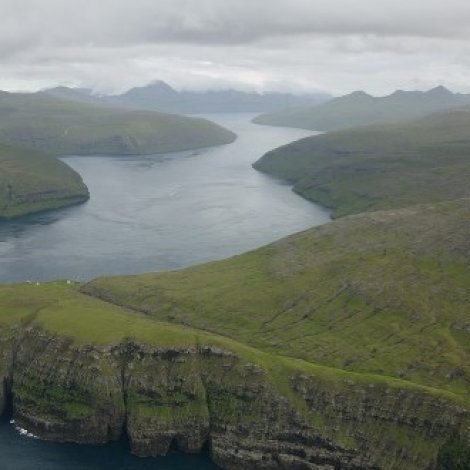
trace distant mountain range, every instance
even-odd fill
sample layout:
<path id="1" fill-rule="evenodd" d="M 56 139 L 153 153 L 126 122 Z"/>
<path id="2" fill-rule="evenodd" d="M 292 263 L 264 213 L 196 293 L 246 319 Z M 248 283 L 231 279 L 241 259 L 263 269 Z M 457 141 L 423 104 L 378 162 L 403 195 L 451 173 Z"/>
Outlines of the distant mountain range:
<path id="1" fill-rule="evenodd" d="M 444 87 L 440 86 L 426 92 L 418 91 L 405 91 L 399 90 L 388 96 L 382 97 L 374 97 L 362 91 L 357 91 L 342 97 L 338 97 L 317 106 L 311 107 L 285 109 L 279 111 L 261 115 L 254 119 L 256 123 L 260 124 L 302 128 L 311 130 L 328 131 L 375 123 L 384 123 L 418 118 L 437 111 L 462 107 L 470 104 L 470 95 L 453 93 Z"/>
<path id="2" fill-rule="evenodd" d="M 72 101 L 98 104 L 116 107 L 123 107 L 184 114 L 256 112 L 270 112 L 292 107 L 315 106 L 330 100 L 332 96 L 325 93 L 319 93 L 299 95 L 284 93 L 271 92 L 262 94 L 258 93 L 232 90 L 208 91 L 204 92 L 188 91 L 177 91 L 163 81 L 156 81 L 146 86 L 133 88 L 121 95 L 95 95 L 91 89 L 81 88 L 55 87 L 38 93 Z"/>

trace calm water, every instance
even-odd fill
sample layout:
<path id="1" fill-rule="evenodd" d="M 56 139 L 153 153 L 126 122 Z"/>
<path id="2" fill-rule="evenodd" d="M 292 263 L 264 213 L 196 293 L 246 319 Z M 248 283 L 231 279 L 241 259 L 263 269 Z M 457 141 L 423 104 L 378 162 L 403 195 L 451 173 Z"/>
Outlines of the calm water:
<path id="1" fill-rule="evenodd" d="M 252 169 L 250 164 L 270 149 L 308 135 L 307 131 L 250 125 L 250 115 L 209 116 L 236 132 L 240 138 L 231 145 L 199 151 L 146 157 L 92 157 L 68 157 L 65 161 L 81 174 L 91 193 L 91 200 L 84 205 L 0 224 L 0 282 L 65 278 L 85 280 L 104 274 L 136 273 L 153 270 L 167 270 L 225 257 L 257 247 L 286 235 L 329 220 L 328 212 L 294 195 L 289 187 Z M 139 459 L 130 455 L 126 446 L 118 443 L 102 446 L 78 446 L 47 443 L 19 436 L 4 419 L 0 424 L 0 468 L 7 470 L 96 470 L 108 469 L 125 470 L 209 470 L 215 468 L 206 457 L 174 455 L 159 459 Z"/>
<path id="2" fill-rule="evenodd" d="M 0 469 L 5 470 L 124 470 L 216 470 L 218 467 L 211 463 L 208 457 L 177 454 L 172 454 L 166 457 L 154 459 L 150 458 L 143 459 L 131 455 L 127 447 L 122 443 L 114 443 L 101 446 L 83 446 L 67 444 L 60 444 L 44 442 L 30 438 L 19 436 L 4 418 L 0 424 Z"/>
<path id="3" fill-rule="evenodd" d="M 145 157 L 67 157 L 66 162 L 81 174 L 91 193 L 91 200 L 84 205 L 0 224 L 0 282 L 47 280 L 62 278 L 84 280 L 106 274 L 120 274 L 174 269 L 210 260 L 219 259 L 257 247 L 292 233 L 327 221 L 329 217 L 327 212 L 295 195 L 289 187 L 252 169 L 251 164 L 270 149 L 308 135 L 308 131 L 253 125 L 248 115 L 218 115 L 209 117 L 236 132 L 240 136 L 234 144 L 205 150 Z"/>

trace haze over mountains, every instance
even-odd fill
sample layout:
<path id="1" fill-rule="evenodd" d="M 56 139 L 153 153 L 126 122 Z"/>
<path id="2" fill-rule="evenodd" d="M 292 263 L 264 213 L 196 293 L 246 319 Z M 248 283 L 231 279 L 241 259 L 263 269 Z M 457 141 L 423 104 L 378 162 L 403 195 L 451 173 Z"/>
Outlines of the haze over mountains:
<path id="1" fill-rule="evenodd" d="M 102 154 L 119 155 L 151 154 L 199 148 L 232 142 L 235 137 L 233 133 L 205 119 L 180 116 L 152 111 L 110 108 L 94 104 L 67 101 L 42 94 L 26 94 L 0 93 L 0 134 L 0 142 L 40 149 L 61 155 L 67 154 L 90 155 Z"/>
<path id="2" fill-rule="evenodd" d="M 457 108 L 470 104 L 470 94 L 453 93 L 443 86 L 439 86 L 427 91 L 408 91 L 398 90 L 390 95 L 382 97 L 374 97 L 362 91 L 357 91 L 347 95 L 335 98 L 329 101 L 314 107 L 286 109 L 256 117 L 253 121 L 259 124 L 293 127 L 322 131 L 328 131 L 374 123 L 382 123 L 417 118 L 440 110 Z"/>
<path id="3" fill-rule="evenodd" d="M 211 90 L 203 92 L 195 91 L 178 91 L 163 81 L 154 81 L 148 85 L 140 87 L 135 87 L 120 95 L 95 95 L 91 89 L 81 88 L 58 87 L 45 90 L 38 93 L 50 95 L 63 99 L 74 101 L 108 105 L 108 106 L 125 107 L 185 114 L 241 112 L 249 113 L 260 112 L 268 112 L 291 107 L 314 106 L 329 100 L 331 96 L 327 93 L 301 94 L 297 95 L 288 93 L 269 92 L 265 93 L 247 92 L 235 90 Z"/>

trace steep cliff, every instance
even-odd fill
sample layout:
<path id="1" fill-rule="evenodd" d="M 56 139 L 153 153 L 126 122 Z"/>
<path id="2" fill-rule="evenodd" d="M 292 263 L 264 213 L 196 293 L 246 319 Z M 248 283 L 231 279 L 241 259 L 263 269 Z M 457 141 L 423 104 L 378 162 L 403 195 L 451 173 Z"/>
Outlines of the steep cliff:
<path id="1" fill-rule="evenodd" d="M 62 337 L 36 326 L 30 326 L 20 330 L 12 330 L 2 343 L 2 370 L 5 386 L 3 404 L 11 396 L 16 424 L 45 439 L 63 442 L 104 443 L 127 434 L 132 452 L 140 456 L 165 455 L 171 448 L 190 453 L 198 453 L 208 446 L 214 461 L 223 468 L 351 468 L 423 468 L 435 457 L 435 453 L 451 429 L 470 425 L 470 411 L 461 405 L 422 389 L 409 389 L 380 384 L 367 384 L 346 375 L 340 380 L 328 380 L 320 373 L 274 362 L 267 368 L 248 361 L 244 355 L 218 346 L 201 344 L 189 347 L 157 347 L 127 339 L 111 345 L 78 345 L 70 338 Z M 274 383 L 270 367 L 281 367 L 286 381 L 284 388 Z"/>

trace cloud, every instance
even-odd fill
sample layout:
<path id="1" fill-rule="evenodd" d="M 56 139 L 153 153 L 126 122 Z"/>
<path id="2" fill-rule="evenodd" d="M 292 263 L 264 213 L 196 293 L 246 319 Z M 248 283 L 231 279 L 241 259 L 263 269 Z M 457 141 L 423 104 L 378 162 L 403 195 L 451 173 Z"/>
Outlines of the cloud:
<path id="1" fill-rule="evenodd" d="M 161 77 L 182 88 L 226 87 L 299 90 L 325 88 L 338 93 L 360 88 L 381 92 L 398 87 L 432 86 L 439 82 L 469 91 L 467 55 L 470 36 L 470 5 L 468 0 L 397 0 L 248 0 L 3 0 L 0 24 L 0 88 L 19 88 L 30 89 L 62 83 L 92 86 L 98 90 L 119 91 Z"/>

